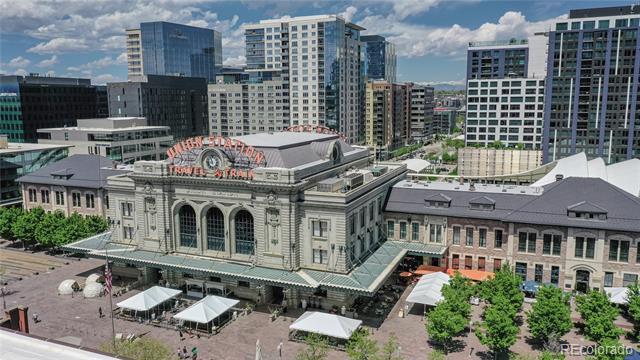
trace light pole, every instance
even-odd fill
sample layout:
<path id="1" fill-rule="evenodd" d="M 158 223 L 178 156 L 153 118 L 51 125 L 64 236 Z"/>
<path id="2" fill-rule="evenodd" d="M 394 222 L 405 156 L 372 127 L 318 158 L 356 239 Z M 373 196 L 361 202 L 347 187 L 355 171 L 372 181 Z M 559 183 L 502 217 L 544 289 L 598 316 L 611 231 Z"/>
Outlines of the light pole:
<path id="1" fill-rule="evenodd" d="M 3 304 L 3 310 L 6 310 L 6 306 L 5 293 L 5 287 L 2 287 L 0 290 L 2 296 Z"/>

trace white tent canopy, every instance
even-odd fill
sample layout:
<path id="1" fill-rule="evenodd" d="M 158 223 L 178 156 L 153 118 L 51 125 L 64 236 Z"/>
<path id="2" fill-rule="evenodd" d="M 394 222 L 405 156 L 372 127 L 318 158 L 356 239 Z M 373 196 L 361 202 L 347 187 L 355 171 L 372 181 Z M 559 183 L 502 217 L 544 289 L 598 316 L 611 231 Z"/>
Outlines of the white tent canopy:
<path id="1" fill-rule="evenodd" d="M 68 279 L 61 282 L 58 288 L 58 294 L 61 295 L 69 295 L 73 293 L 75 289 L 79 289 L 79 286 L 76 280 Z"/>
<path id="2" fill-rule="evenodd" d="M 183 291 L 159 286 L 154 286 L 121 302 L 117 303 L 118 307 L 130 310 L 141 311 L 147 311 L 162 303 L 171 299 L 182 293 Z"/>
<path id="3" fill-rule="evenodd" d="M 615 304 L 627 304 L 627 296 L 628 288 L 624 287 L 605 287 L 604 289 L 605 293 L 609 296 L 611 302 Z"/>
<path id="4" fill-rule="evenodd" d="M 303 314 L 290 326 L 290 330 L 304 331 L 341 339 L 349 339 L 354 331 L 356 331 L 360 326 L 363 321 L 331 314 L 318 312 L 312 312 L 308 311 Z"/>
<path id="5" fill-rule="evenodd" d="M 191 306 L 175 315 L 174 318 L 181 320 L 202 323 L 208 323 L 226 312 L 239 303 L 239 301 L 232 299 L 211 295 L 209 295 L 197 302 Z"/>
<path id="6" fill-rule="evenodd" d="M 435 272 L 421 277 L 415 287 L 405 301 L 412 303 L 417 303 L 431 306 L 435 306 L 439 301 L 443 300 L 442 291 L 443 285 L 449 283 L 450 278 L 448 275 L 441 272 Z"/>
<path id="7" fill-rule="evenodd" d="M 91 283 L 86 283 L 84 288 L 83 291 L 83 296 L 86 298 L 92 298 L 101 296 L 104 290 L 103 285 L 99 283 L 93 282 L 89 282 Z"/>
<path id="8" fill-rule="evenodd" d="M 89 275 L 86 280 L 86 283 L 97 282 L 104 282 L 104 277 L 100 274 L 94 273 L 90 275 Z"/>
<path id="9" fill-rule="evenodd" d="M 407 169 L 413 172 L 418 173 L 431 166 L 431 162 L 421 159 L 408 159 L 401 162 L 407 165 Z"/>

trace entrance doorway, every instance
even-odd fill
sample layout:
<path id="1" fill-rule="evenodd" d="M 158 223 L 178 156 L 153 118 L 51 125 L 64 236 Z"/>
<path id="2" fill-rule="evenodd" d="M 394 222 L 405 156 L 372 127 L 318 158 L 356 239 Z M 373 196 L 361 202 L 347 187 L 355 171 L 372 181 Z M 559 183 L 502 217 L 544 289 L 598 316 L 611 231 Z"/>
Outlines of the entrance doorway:
<path id="1" fill-rule="evenodd" d="M 282 300 L 284 299 L 284 289 L 281 287 L 272 286 L 272 295 L 273 293 L 272 302 L 274 304 L 278 304 L 278 305 L 282 304 Z"/>
<path id="2" fill-rule="evenodd" d="M 582 293 L 587 293 L 589 290 L 590 276 L 590 272 L 585 270 L 576 270 L 576 275 L 575 290 Z"/>

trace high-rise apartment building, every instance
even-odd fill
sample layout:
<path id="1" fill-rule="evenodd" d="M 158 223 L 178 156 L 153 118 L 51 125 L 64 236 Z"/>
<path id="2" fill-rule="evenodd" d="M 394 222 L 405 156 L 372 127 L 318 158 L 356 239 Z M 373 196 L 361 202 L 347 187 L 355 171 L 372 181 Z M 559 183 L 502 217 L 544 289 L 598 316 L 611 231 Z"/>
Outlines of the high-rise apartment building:
<path id="1" fill-rule="evenodd" d="M 456 125 L 456 121 L 458 112 L 456 108 L 437 107 L 433 109 L 432 131 L 434 134 L 451 135 Z"/>
<path id="2" fill-rule="evenodd" d="M 467 84 L 467 107 L 465 137 L 467 146 L 479 144 L 485 146 L 497 141 L 508 147 L 520 145 L 527 149 L 538 149 L 541 142 L 543 124 L 544 92 L 544 79 L 530 78 L 506 78 L 490 80 L 469 80 Z"/>
<path id="3" fill-rule="evenodd" d="M 222 65 L 222 56 L 221 33 L 215 30 L 159 21 L 142 23 L 139 29 L 127 29 L 127 54 L 129 78 L 142 75 L 162 75 L 196 77 L 202 77 L 213 83 L 215 79 L 216 72 Z"/>
<path id="4" fill-rule="evenodd" d="M 432 138 L 437 131 L 433 128 L 434 105 L 434 88 L 427 86 L 415 84 L 411 84 L 410 125 L 410 131 L 409 140 L 414 143 L 417 142 L 423 142 Z"/>
<path id="5" fill-rule="evenodd" d="M 334 15 L 322 15 L 268 20 L 263 20 L 256 24 L 245 25 L 245 35 L 247 66 L 246 70 L 253 73 L 274 72 L 281 74 L 284 92 L 288 97 L 290 106 L 289 125 L 322 125 L 343 133 L 351 143 L 358 142 L 361 136 L 361 107 L 364 86 L 360 55 L 361 48 L 360 33 L 363 28 Z"/>
<path id="6" fill-rule="evenodd" d="M 156 75 L 147 75 L 133 78 L 126 82 L 108 83 L 109 113 L 111 117 L 146 117 L 148 126 L 170 126 L 172 136 L 177 140 L 193 136 L 209 134 L 209 126 L 207 106 L 207 81 L 203 78 L 164 76 Z"/>
<path id="7" fill-rule="evenodd" d="M 378 35 L 367 35 L 361 36 L 362 46 L 362 60 L 364 67 L 364 72 L 368 80 L 383 80 L 392 83 L 396 82 L 396 53 L 395 44 L 388 41 L 382 36 Z"/>
<path id="8" fill-rule="evenodd" d="M 571 10 L 568 18 L 557 22 L 554 29 L 549 32 L 548 67 L 546 85 L 546 97 L 542 148 L 544 162 L 550 162 L 580 152 L 585 152 L 589 158 L 603 157 L 608 164 L 640 156 L 640 117 L 638 97 L 640 59 L 637 55 L 640 18 L 640 8 L 632 5 L 603 8 Z"/>
<path id="9" fill-rule="evenodd" d="M 90 79 L 33 76 L 1 75 L 0 80 L 0 134 L 7 134 L 9 142 L 37 142 L 37 128 L 75 126 L 77 118 L 92 118 L 99 117 L 98 109 L 103 107 L 97 93 L 96 86 L 91 85 Z"/>
<path id="10" fill-rule="evenodd" d="M 224 136 L 237 136 L 268 132 L 279 132 L 289 127 L 289 109 L 287 92 L 284 88 L 282 79 L 278 77 L 270 78 L 262 78 L 258 81 L 235 81 L 239 78 L 234 75 L 232 83 L 223 81 L 229 74 L 217 76 L 220 81 L 208 85 L 209 101 L 209 113 L 210 125 L 212 133 Z"/>
<path id="11" fill-rule="evenodd" d="M 497 141 L 508 147 L 522 146 L 528 149 L 539 149 L 542 136 L 544 97 L 545 55 L 546 36 L 536 35 L 528 39 L 518 40 L 470 43 L 468 51 L 467 78 L 467 102 L 465 130 L 465 144 L 486 146 Z"/>
<path id="12" fill-rule="evenodd" d="M 383 81 L 373 81 L 366 82 L 365 103 L 365 144 L 376 148 L 377 152 L 381 154 L 394 150 L 407 144 L 425 141 L 432 138 L 433 134 L 438 130 L 433 124 L 433 88 L 412 83 L 397 83 L 393 84 Z"/>

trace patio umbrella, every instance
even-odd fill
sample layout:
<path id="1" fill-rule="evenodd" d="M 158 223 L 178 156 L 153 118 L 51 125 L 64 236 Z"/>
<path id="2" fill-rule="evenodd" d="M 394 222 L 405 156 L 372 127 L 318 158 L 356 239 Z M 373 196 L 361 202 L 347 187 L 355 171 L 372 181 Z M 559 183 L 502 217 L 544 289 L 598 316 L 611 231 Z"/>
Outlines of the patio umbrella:
<path id="1" fill-rule="evenodd" d="M 256 349 L 255 360 L 262 360 L 261 351 L 261 347 L 259 338 L 256 342 Z"/>
<path id="2" fill-rule="evenodd" d="M 401 277 L 411 277 L 413 274 L 410 272 L 402 272 L 398 275 Z"/>

